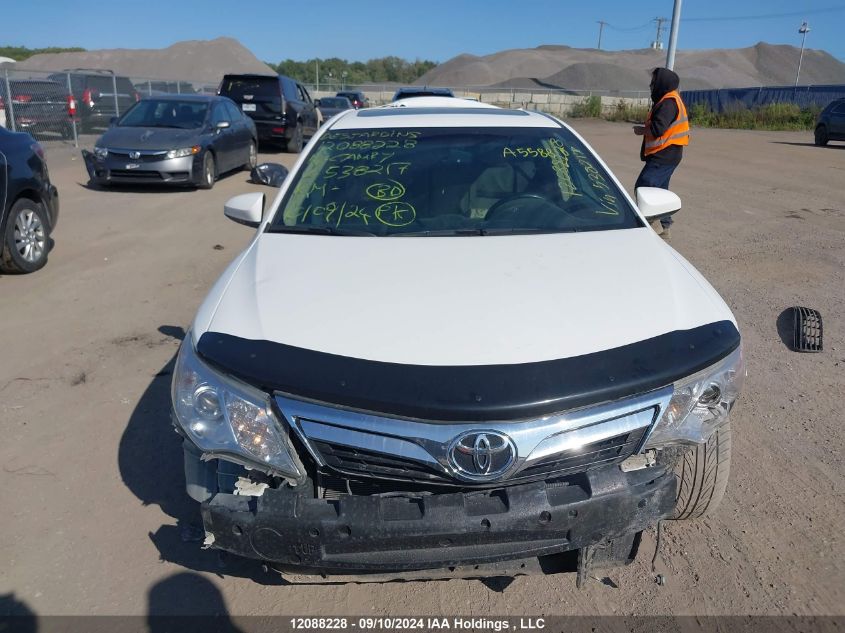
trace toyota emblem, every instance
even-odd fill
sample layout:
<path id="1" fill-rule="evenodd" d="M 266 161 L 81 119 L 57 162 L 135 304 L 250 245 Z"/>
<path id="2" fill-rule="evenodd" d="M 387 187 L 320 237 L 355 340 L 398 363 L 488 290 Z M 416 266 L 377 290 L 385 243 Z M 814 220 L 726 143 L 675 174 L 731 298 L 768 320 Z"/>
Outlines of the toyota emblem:
<path id="1" fill-rule="evenodd" d="M 485 481 L 495 479 L 508 472 L 516 460 L 516 449 L 511 439 L 505 434 L 495 431 L 471 431 L 462 434 L 455 438 L 450 445 L 448 454 L 450 463 L 457 476 L 470 481 Z"/>
<path id="2" fill-rule="evenodd" d="M 132 159 L 139 159 L 141 155 L 139 151 L 130 151 L 128 156 Z"/>

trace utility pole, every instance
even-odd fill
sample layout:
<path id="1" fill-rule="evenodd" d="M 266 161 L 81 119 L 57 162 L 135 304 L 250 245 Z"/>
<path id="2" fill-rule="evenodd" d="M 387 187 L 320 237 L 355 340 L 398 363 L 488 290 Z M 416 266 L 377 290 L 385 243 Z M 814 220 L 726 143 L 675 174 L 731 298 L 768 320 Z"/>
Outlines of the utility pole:
<path id="1" fill-rule="evenodd" d="M 654 42 L 652 42 L 651 48 L 658 50 L 662 50 L 663 46 L 661 41 L 663 29 L 663 24 L 669 20 L 666 18 L 656 17 L 653 21 L 657 23 L 656 37 Z"/>
<path id="2" fill-rule="evenodd" d="M 676 49 L 680 18 L 682 0 L 675 0 L 674 4 L 669 41 L 669 45 L 667 55 L 666 68 L 673 70 L 674 66 Z"/>
<path id="3" fill-rule="evenodd" d="M 802 41 L 798 67 L 795 82 L 795 86 L 798 85 L 803 56 L 805 46 L 806 34 L 811 30 L 807 22 L 803 21 L 801 26 L 798 31 L 802 36 Z"/>
<path id="4" fill-rule="evenodd" d="M 602 31 L 603 31 L 604 26 L 608 24 L 607 22 L 603 21 L 599 20 L 601 21 L 597 21 L 597 22 L 600 26 L 597 49 L 601 50 Z"/>
<path id="5" fill-rule="evenodd" d="M 319 59 L 315 60 L 316 68 L 316 85 L 315 92 L 319 92 Z"/>

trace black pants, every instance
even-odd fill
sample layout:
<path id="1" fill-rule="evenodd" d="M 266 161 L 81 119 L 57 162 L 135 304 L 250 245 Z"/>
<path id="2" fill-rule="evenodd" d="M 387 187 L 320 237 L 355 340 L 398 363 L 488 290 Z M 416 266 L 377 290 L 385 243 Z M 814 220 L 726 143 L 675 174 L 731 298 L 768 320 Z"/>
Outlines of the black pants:
<path id="1" fill-rule="evenodd" d="M 635 184 L 635 189 L 641 187 L 654 187 L 668 189 L 671 176 L 679 164 L 668 164 L 647 158 L 644 166 Z M 661 224 L 665 229 L 673 223 L 673 219 L 670 215 L 669 217 L 661 219 Z"/>

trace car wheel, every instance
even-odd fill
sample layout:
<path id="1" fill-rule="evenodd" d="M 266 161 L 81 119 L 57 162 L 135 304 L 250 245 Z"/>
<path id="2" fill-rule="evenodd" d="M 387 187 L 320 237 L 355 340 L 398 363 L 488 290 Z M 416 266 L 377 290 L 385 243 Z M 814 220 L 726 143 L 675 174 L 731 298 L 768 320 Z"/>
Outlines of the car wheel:
<path id="1" fill-rule="evenodd" d="M 198 187 L 202 189 L 210 189 L 213 187 L 216 177 L 216 166 L 214 157 L 210 151 L 207 151 L 203 157 L 202 170 L 199 182 Z"/>
<path id="2" fill-rule="evenodd" d="M 245 169 L 250 170 L 254 168 L 257 164 L 257 149 L 256 144 L 253 140 L 250 143 L 247 163 L 244 166 Z"/>
<path id="3" fill-rule="evenodd" d="M 2 257 L 0 257 L 0 270 L 9 273 L 30 273 L 40 269 L 46 264 L 50 245 L 48 233 L 46 215 L 42 205 L 28 199 L 20 199 L 11 207 L 3 239 Z"/>
<path id="4" fill-rule="evenodd" d="M 687 450 L 679 459 L 675 465 L 674 472 L 677 482 L 677 494 L 675 507 L 669 518 L 677 520 L 698 518 L 711 515 L 723 499 L 726 489 L 730 469 L 731 453 L 731 439 L 730 422 L 725 422 L 710 438 L 705 444 L 701 444 Z"/>
<path id="5" fill-rule="evenodd" d="M 825 125 L 819 125 L 815 130 L 814 138 L 814 142 L 816 146 L 823 146 L 827 145 L 829 139 L 827 130 Z"/>
<path id="6" fill-rule="evenodd" d="M 298 121 L 292 138 L 288 141 L 286 150 L 290 153 L 299 153 L 302 151 L 304 142 L 302 125 L 302 121 Z"/>

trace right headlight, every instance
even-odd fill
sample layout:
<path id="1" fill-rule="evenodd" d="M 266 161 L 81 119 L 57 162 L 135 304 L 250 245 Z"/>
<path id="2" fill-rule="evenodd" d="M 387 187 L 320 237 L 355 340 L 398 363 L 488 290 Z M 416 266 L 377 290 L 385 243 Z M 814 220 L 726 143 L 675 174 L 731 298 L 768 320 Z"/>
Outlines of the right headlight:
<path id="1" fill-rule="evenodd" d="M 715 430 L 728 419 L 728 415 L 742 388 L 746 374 L 741 344 L 736 350 L 717 363 L 701 371 L 675 383 L 673 395 L 668 405 L 647 441 L 645 448 L 656 448 L 674 444 L 690 444 L 706 442 Z"/>
<path id="2" fill-rule="evenodd" d="M 172 400 L 176 421 L 187 436 L 203 453 L 204 458 L 222 457 L 249 467 L 297 480 L 304 476 L 284 431 L 274 413 L 267 394 L 215 371 L 197 356 L 188 333 L 181 347 L 177 358 L 172 385 Z"/>
<path id="3" fill-rule="evenodd" d="M 95 146 L 93 152 L 96 157 L 100 159 L 105 159 L 108 155 L 108 149 L 100 146 Z"/>

